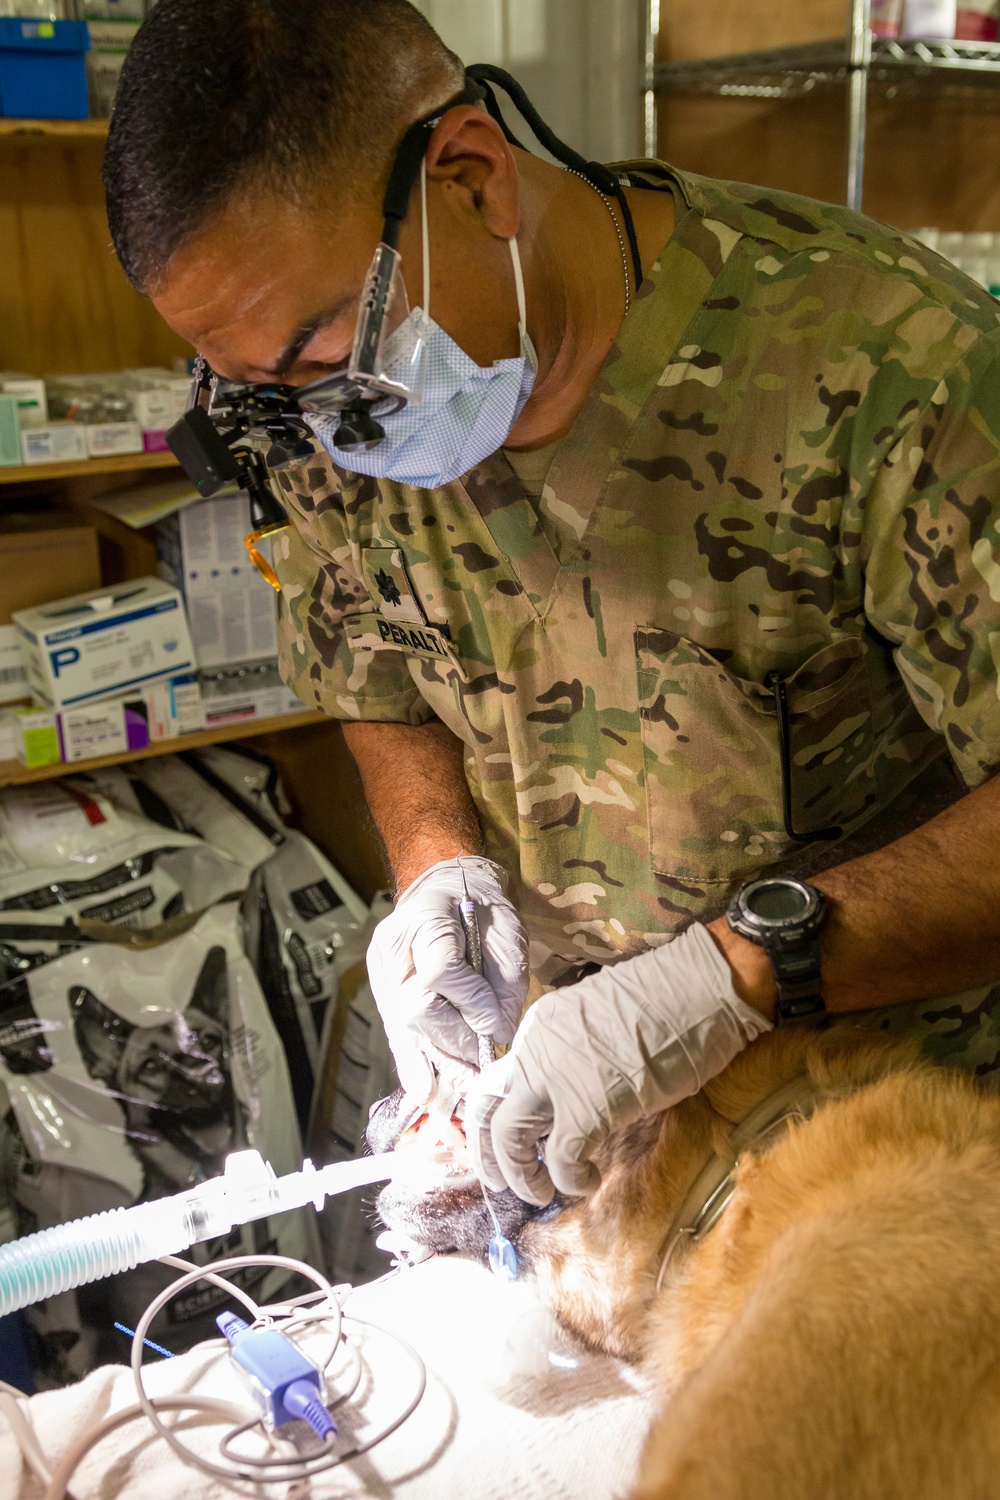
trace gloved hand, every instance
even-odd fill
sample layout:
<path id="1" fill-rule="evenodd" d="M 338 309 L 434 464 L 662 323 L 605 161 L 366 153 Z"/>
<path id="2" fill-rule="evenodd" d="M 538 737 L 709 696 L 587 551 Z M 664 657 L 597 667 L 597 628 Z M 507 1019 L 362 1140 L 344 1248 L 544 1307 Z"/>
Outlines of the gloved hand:
<path id="1" fill-rule="evenodd" d="M 509 1186 L 525 1202 L 544 1207 L 557 1189 L 570 1197 L 590 1194 L 601 1180 L 591 1157 L 607 1136 L 696 1092 L 755 1037 L 772 1028 L 764 1016 L 741 1001 L 733 990 L 731 970 L 705 927 L 697 923 L 672 942 L 629 960 L 608 966 L 572 986 L 543 996 L 526 1014 L 509 1053 L 482 1071 L 467 1099 L 465 1129 L 472 1161 L 482 1181 L 497 1192 Z M 539 1160 L 539 1142 L 545 1139 L 545 1160 Z"/>
<path id="2" fill-rule="evenodd" d="M 425 1101 L 434 1089 L 436 1068 L 445 1093 L 464 1098 L 478 1070 L 478 1033 L 504 1046 L 513 1038 L 524 1004 L 528 979 L 526 935 L 519 916 L 504 892 L 505 875 L 499 866 L 482 857 L 464 855 L 429 866 L 402 894 L 393 912 L 376 926 L 366 957 L 371 985 L 396 1062 L 401 1085 L 415 1101 Z M 459 907 L 466 887 L 476 907 L 482 946 L 484 974 L 479 976 L 466 961 L 464 932 Z"/>

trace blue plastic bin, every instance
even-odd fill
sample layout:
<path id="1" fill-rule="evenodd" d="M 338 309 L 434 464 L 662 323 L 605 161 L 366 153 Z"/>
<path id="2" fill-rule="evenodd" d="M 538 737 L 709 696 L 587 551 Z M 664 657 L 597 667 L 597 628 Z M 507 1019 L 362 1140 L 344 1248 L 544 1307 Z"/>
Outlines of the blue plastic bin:
<path id="1" fill-rule="evenodd" d="M 88 117 L 88 105 L 84 54 L 90 49 L 87 23 L 78 20 L 45 21 L 0 16 L 0 115 L 7 117 L 74 119 Z"/>

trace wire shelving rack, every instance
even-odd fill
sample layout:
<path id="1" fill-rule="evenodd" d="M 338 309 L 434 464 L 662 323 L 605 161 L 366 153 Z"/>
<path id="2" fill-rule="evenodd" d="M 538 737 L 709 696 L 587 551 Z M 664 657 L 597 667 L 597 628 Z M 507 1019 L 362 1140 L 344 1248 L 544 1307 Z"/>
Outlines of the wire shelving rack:
<path id="1" fill-rule="evenodd" d="M 655 154 L 656 100 L 663 96 L 709 96 L 744 99 L 798 99 L 846 88 L 848 117 L 845 202 L 854 209 L 862 209 L 868 97 L 874 87 L 890 98 L 913 97 L 930 88 L 947 90 L 950 95 L 981 95 L 984 89 L 1000 90 L 1000 43 L 926 39 L 889 39 L 873 36 L 870 27 L 870 0 L 850 0 L 848 35 L 831 40 L 695 60 L 659 63 L 655 62 L 655 31 L 650 24 L 647 46 L 647 152 Z"/>

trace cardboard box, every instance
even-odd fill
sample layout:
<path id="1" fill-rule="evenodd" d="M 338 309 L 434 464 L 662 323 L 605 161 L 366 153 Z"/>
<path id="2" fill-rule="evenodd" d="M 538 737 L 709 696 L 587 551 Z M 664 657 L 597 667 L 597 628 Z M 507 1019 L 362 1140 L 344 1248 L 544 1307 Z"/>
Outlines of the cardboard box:
<path id="1" fill-rule="evenodd" d="M 46 391 L 44 381 L 19 372 L 9 371 L 0 371 L 0 391 L 3 395 L 14 397 L 17 402 L 20 427 L 45 425 L 48 420 L 48 413 Z"/>
<path id="2" fill-rule="evenodd" d="M 252 690 L 215 699 L 203 699 L 204 728 L 208 729 L 269 719 L 288 714 L 302 712 L 305 706 L 299 698 L 286 687 Z"/>
<path id="3" fill-rule="evenodd" d="M 275 593 L 252 564 L 242 540 L 252 527 L 247 495 L 237 492 L 192 504 L 156 525 L 159 575 L 184 592 L 196 659 L 200 668 L 208 670 L 277 656 Z"/>
<path id="4" fill-rule="evenodd" d="M 61 761 L 70 763 L 102 756 L 123 754 L 144 748 L 149 744 L 148 714 L 143 699 L 129 701 L 113 699 L 65 710 L 57 716 Z"/>
<path id="5" fill-rule="evenodd" d="M 47 707 L 34 706 L 16 710 L 14 716 L 17 722 L 19 734 L 15 747 L 16 757 L 27 767 L 32 769 L 60 763 L 61 759 L 57 721 L 57 716 Z"/>
<path id="6" fill-rule="evenodd" d="M 168 428 L 174 425 L 188 408 L 191 392 L 192 379 L 190 373 L 180 373 L 167 368 L 154 366 L 127 369 L 124 373 L 134 388 L 145 391 L 154 389 L 165 393 L 170 404 Z"/>
<path id="7" fill-rule="evenodd" d="M 12 710 L 0 710 L 0 762 L 12 761 L 17 758 L 21 735 L 19 723 L 15 714 Z"/>
<path id="8" fill-rule="evenodd" d="M 304 710 L 304 704 L 282 681 L 276 660 L 264 660 L 245 664 L 241 667 L 201 673 L 200 677 L 205 729 L 255 721 Z"/>
<path id="9" fill-rule="evenodd" d="M 150 742 L 157 742 L 202 730 L 204 726 L 204 714 L 200 687 L 197 677 L 192 674 L 155 684 L 144 692 Z"/>
<path id="10" fill-rule="evenodd" d="M 0 466 L 20 466 L 22 456 L 21 449 L 19 411 L 17 399 L 10 395 L 0 395 Z"/>
<path id="11" fill-rule="evenodd" d="M 145 389 L 136 389 L 129 392 L 135 416 L 143 432 L 157 432 L 166 433 L 173 424 L 174 400 L 171 392 L 163 387 L 150 387 Z"/>
<path id="12" fill-rule="evenodd" d="M 182 597 L 178 590 L 156 578 L 143 578 L 103 591 L 93 591 L 41 607 L 16 612 L 13 619 L 21 639 L 32 693 L 57 710 L 121 695 L 129 690 L 193 670 L 193 652 Z"/>
<path id="13" fill-rule="evenodd" d="M 29 696 L 26 667 L 17 630 L 11 623 L 12 613 L 97 588 L 101 582 L 97 530 L 75 521 L 66 515 L 44 513 L 31 516 L 12 515 L 0 518 L 0 706 Z"/>
<path id="14" fill-rule="evenodd" d="M 22 458 L 25 465 L 41 464 L 57 462 L 72 462 L 87 459 L 86 429 L 79 423 L 64 421 L 21 429 Z"/>
<path id="15" fill-rule="evenodd" d="M 89 423 L 85 425 L 87 455 L 94 458 L 140 453 L 144 450 L 142 431 L 138 421 L 125 421 L 123 422 Z"/>
<path id="16" fill-rule="evenodd" d="M 27 671 L 22 652 L 19 636 L 14 625 L 0 625 L 0 704 L 8 704 L 24 700 L 29 696 L 27 681 Z"/>

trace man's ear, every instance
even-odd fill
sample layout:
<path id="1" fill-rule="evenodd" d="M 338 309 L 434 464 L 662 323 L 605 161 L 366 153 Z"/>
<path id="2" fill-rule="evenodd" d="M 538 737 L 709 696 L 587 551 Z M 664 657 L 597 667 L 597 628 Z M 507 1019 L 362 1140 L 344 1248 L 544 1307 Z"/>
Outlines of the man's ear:
<path id="1" fill-rule="evenodd" d="M 229 1030 L 229 995 L 227 958 L 225 948 L 216 945 L 209 950 L 198 976 L 187 1009 L 196 1010 L 210 1018 L 227 1034 Z"/>
<path id="2" fill-rule="evenodd" d="M 428 180 L 443 184 L 467 197 L 470 209 L 478 214 L 485 228 L 496 237 L 507 240 L 516 236 L 520 227 L 520 216 L 517 167 L 510 146 L 497 122 L 488 114 L 472 106 L 460 105 L 447 111 L 433 131 L 425 157 Z"/>
<path id="3" fill-rule="evenodd" d="M 73 1018 L 74 1034 L 86 1067 L 91 1076 L 109 1086 L 116 1085 L 119 1065 L 127 1043 L 135 1028 L 107 1006 L 84 986 L 73 986 L 69 993 L 69 1006 Z"/>

